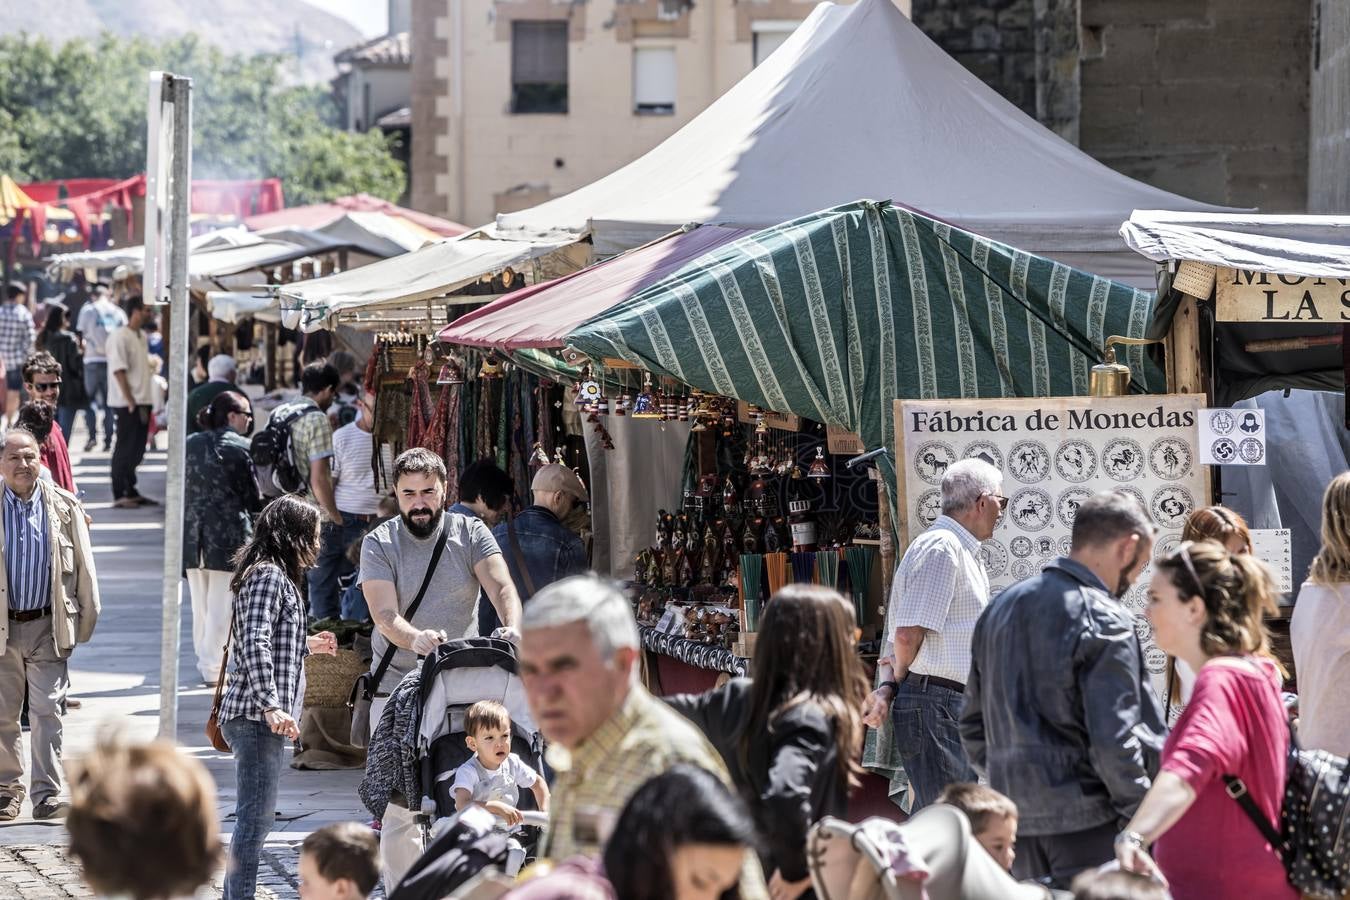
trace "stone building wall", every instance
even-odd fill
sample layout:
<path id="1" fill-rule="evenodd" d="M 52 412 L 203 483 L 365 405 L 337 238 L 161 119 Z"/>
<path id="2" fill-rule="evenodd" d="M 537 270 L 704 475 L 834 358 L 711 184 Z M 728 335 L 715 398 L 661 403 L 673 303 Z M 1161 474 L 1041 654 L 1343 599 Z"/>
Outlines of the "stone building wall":
<path id="1" fill-rule="evenodd" d="M 1309 206 L 1309 168 L 1319 193 L 1344 207 L 1350 194 L 1350 93 L 1350 5 L 1343 0 L 1311 0 L 1324 7 L 1321 70 L 1313 73 L 1313 91 L 1319 105 L 1313 124 L 1317 152 L 1309 163 L 1309 64 L 1312 30 L 1309 0 L 913 0 L 913 19 L 935 42 L 1011 102 L 1109 166 L 1148 183 L 1205 201 L 1272 211 L 1302 211 Z"/>
<path id="2" fill-rule="evenodd" d="M 1308 201 L 1310 0 L 1081 0 L 1082 33 L 1080 147 L 1102 162 L 1142 181 L 1205 201 L 1277 212 L 1305 211 Z"/>
<path id="3" fill-rule="evenodd" d="M 1313 39 L 1311 69 L 1308 207 L 1311 213 L 1350 213 L 1350 5 L 1341 0 L 1313 0 Z"/>

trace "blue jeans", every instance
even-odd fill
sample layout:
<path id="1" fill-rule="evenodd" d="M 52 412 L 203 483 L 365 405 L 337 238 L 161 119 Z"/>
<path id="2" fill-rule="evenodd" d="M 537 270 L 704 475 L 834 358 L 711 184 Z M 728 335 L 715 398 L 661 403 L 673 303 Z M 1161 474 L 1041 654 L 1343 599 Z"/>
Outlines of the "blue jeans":
<path id="1" fill-rule="evenodd" d="M 85 361 L 84 366 L 84 381 L 88 403 L 85 412 L 86 427 L 91 441 L 97 441 L 97 410 L 101 408 L 104 412 L 104 446 L 110 445 L 115 432 L 113 411 L 107 408 L 107 393 L 108 375 L 106 361 Z"/>
<path id="2" fill-rule="evenodd" d="M 260 857 L 266 839 L 274 824 L 279 779 L 283 763 L 286 740 L 272 733 L 266 724 L 243 717 L 236 717 L 224 723 L 222 732 L 234 755 L 236 764 L 236 822 L 229 849 L 229 860 L 224 886 L 224 900 L 253 900 Z"/>
<path id="3" fill-rule="evenodd" d="M 957 782 L 973 782 L 978 779 L 963 749 L 958 727 L 958 721 L 964 698 L 962 693 L 929 682 L 924 675 L 911 674 L 900 686 L 892 705 L 895 744 L 910 782 L 914 797 L 911 813 L 934 803 L 946 785 Z"/>
<path id="4" fill-rule="evenodd" d="M 356 568 L 345 555 L 349 546 L 362 538 L 368 525 L 367 518 L 343 512 L 343 524 L 339 526 L 325 518 L 322 528 L 322 539 L 320 551 L 314 565 L 307 573 L 310 618 L 314 620 L 339 617 L 342 613 L 339 580 Z"/>
<path id="5" fill-rule="evenodd" d="M 56 420 L 58 425 L 67 444 L 70 444 L 74 423 L 79 409 L 75 407 L 63 406 L 58 406 L 56 410 Z"/>

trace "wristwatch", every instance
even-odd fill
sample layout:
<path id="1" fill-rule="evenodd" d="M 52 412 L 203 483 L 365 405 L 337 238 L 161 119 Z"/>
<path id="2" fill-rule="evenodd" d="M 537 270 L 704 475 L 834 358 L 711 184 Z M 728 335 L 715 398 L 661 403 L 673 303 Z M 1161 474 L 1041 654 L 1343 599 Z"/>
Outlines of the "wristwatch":
<path id="1" fill-rule="evenodd" d="M 899 682 L 892 680 L 887 680 L 889 681 L 884 681 L 879 684 L 877 689 L 889 687 L 894 695 L 898 693 Z"/>
<path id="2" fill-rule="evenodd" d="M 1140 850 L 1147 850 L 1147 843 L 1139 832 L 1127 830 L 1119 833 L 1113 842 L 1117 846 L 1124 844 L 1131 844 Z"/>

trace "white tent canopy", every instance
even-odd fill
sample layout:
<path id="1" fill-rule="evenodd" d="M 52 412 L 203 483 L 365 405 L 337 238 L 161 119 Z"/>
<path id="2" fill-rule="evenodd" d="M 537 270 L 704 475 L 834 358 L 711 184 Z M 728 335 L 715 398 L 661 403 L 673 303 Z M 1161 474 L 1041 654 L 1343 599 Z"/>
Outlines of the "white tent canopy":
<path id="1" fill-rule="evenodd" d="M 689 222 L 763 228 L 857 199 L 890 199 L 966 229 L 1102 275 L 1152 286 L 1152 267 L 1125 247 L 1116 231 L 1133 209 L 1219 210 L 1135 181 L 1106 167 L 1025 115 L 941 50 L 887 0 L 861 0 L 851 5 L 822 2 L 773 55 L 682 129 L 637 161 L 575 192 L 527 210 L 497 216 L 498 235 L 515 240 L 565 239 L 591 234 L 598 254 L 605 255 L 638 246 Z"/>
<path id="2" fill-rule="evenodd" d="M 1203 214 L 1137 209 L 1119 231 L 1128 246 L 1152 261 L 1189 260 L 1219 266 L 1314 277 L 1350 277 L 1350 216 L 1224 214 Z"/>
<path id="3" fill-rule="evenodd" d="M 393 305 L 408 307 L 418 302 L 450 294 L 477 280 L 485 273 L 497 272 L 508 267 L 518 268 L 532 260 L 559 252 L 566 256 L 575 239 L 532 242 L 484 239 L 480 233 L 472 233 L 429 245 L 420 250 L 319 279 L 280 285 L 275 288 L 283 311 L 301 311 L 300 323 L 307 331 L 325 327 L 330 317 L 342 312 Z M 560 275 L 579 266 L 579 261 L 555 273 Z"/>
<path id="4" fill-rule="evenodd" d="M 97 251 L 79 251 L 52 255 L 49 260 L 49 271 L 69 278 L 77 271 L 85 269 L 99 270 L 112 269 L 125 265 L 130 274 L 140 274 L 144 268 L 144 246 L 136 245 Z M 203 233 L 189 239 L 189 253 L 212 249 L 253 245 L 263 242 L 263 238 L 240 227 L 231 227 Z"/>

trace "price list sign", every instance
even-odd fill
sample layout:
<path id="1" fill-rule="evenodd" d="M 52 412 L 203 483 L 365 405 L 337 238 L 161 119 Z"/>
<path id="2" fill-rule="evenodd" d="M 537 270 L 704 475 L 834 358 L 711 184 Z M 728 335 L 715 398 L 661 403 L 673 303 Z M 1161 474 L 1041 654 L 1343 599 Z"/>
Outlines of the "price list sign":
<path id="1" fill-rule="evenodd" d="M 1255 529 L 1250 532 L 1252 544 L 1251 551 L 1253 555 L 1265 563 L 1272 570 L 1279 592 L 1287 594 L 1294 590 L 1292 569 L 1291 534 L 1290 529 L 1280 529 Z"/>

